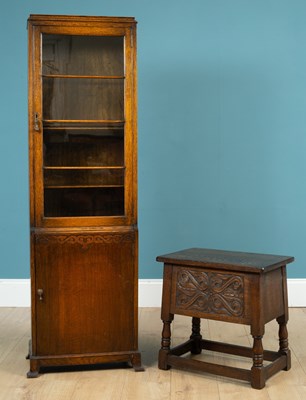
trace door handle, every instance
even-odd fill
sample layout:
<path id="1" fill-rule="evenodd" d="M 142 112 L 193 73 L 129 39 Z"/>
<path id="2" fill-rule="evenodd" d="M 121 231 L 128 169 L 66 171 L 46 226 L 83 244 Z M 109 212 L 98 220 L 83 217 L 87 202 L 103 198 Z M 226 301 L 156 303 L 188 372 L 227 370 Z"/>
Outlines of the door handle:
<path id="1" fill-rule="evenodd" d="M 36 112 L 34 116 L 34 130 L 36 131 L 40 131 L 40 123 L 39 114 Z"/>

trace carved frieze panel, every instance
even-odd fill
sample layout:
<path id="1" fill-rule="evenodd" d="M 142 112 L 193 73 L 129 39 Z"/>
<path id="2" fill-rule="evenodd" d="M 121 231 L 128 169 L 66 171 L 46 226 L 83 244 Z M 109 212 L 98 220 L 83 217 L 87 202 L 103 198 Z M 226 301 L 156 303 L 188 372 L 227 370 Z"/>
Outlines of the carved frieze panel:
<path id="1" fill-rule="evenodd" d="M 135 236 L 131 233 L 123 234 L 117 234 L 112 234 L 57 234 L 40 234 L 35 236 L 37 243 L 48 243 L 69 244 L 81 246 L 84 251 L 94 244 L 109 244 L 116 243 L 129 242 L 135 240 Z"/>
<path id="2" fill-rule="evenodd" d="M 242 276 L 236 275 L 206 271 L 198 271 L 187 269 L 178 269 L 177 274 L 176 301 L 176 307 L 186 310 L 193 310 L 200 311 L 204 313 L 239 317 L 243 315 L 244 309 L 244 282 Z"/>

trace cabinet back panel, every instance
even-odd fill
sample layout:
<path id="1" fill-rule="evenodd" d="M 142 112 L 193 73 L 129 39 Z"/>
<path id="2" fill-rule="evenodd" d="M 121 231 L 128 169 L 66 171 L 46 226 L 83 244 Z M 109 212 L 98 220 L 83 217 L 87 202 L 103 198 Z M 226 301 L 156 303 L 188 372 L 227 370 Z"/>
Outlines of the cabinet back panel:
<path id="1" fill-rule="evenodd" d="M 43 34 L 43 57 L 42 70 L 43 74 L 93 75 L 115 76 L 124 74 L 124 38 L 121 36 L 111 36 L 107 37 L 99 36 L 56 35 Z"/>
<path id="2" fill-rule="evenodd" d="M 44 140 L 44 165 L 47 166 L 124 166 L 124 141 L 123 137 L 103 137 L 95 136 L 90 143 L 90 135 L 84 136 L 84 140 L 75 141 L 73 136 L 71 135 L 67 137 L 63 136 L 62 140 L 55 143 L 50 141 Z"/>
<path id="3" fill-rule="evenodd" d="M 95 79 L 71 79 L 43 78 L 43 118 L 47 120 L 122 120 L 124 117 L 124 79 L 105 79 L 101 80 Z"/>

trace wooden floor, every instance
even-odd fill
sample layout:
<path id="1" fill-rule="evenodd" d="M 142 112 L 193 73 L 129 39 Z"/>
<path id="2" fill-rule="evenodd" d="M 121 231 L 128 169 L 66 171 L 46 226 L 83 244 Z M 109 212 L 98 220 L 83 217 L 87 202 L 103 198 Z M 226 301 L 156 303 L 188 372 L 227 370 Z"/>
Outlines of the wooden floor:
<path id="1" fill-rule="evenodd" d="M 145 372 L 136 373 L 130 368 L 77 371 L 44 374 L 35 379 L 26 379 L 29 363 L 25 358 L 30 334 L 30 310 L 26 308 L 0 308 L 0 399 L 7 400 L 98 400 L 125 400 L 129 399 L 150 400 L 193 400 L 197 399 L 214 400 L 252 399 L 261 400 L 306 400 L 306 308 L 290 308 L 289 339 L 292 356 L 292 368 L 289 372 L 282 371 L 270 379 L 263 390 L 252 389 L 248 383 L 209 375 L 176 370 L 162 371 L 157 368 L 157 356 L 160 345 L 160 333 L 161 329 L 160 312 L 158 308 L 140 308 L 140 326 L 139 341 Z M 210 339 L 244 345 L 251 346 L 251 339 L 248 326 L 202 320 L 202 335 Z M 190 336 L 190 318 L 186 317 L 176 316 L 172 327 L 173 345 L 180 343 Z M 215 353 L 205 352 L 205 360 L 247 368 L 251 365 L 249 360 Z M 277 323 L 273 321 L 266 325 L 266 333 L 264 339 L 264 347 L 275 351 L 278 347 Z"/>

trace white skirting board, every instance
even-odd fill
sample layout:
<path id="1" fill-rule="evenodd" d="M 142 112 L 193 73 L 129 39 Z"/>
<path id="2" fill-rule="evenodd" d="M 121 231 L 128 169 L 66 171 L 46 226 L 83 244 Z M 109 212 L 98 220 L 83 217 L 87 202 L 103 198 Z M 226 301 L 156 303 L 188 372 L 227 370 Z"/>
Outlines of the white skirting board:
<path id="1" fill-rule="evenodd" d="M 0 307 L 30 307 L 30 279 L 0 279 Z M 162 279 L 139 279 L 139 307 L 160 307 L 161 303 L 162 287 Z M 288 279 L 288 293 L 289 307 L 306 307 L 306 279 Z"/>

